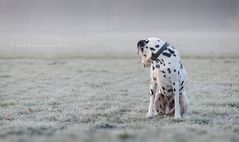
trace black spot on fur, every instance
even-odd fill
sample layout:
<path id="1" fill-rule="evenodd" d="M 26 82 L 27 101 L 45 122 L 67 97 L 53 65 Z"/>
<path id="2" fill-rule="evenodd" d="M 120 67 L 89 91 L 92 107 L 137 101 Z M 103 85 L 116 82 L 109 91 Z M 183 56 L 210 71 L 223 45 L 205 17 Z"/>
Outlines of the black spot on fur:
<path id="1" fill-rule="evenodd" d="M 180 71 L 178 71 L 178 76 L 180 73 Z"/>
<path id="2" fill-rule="evenodd" d="M 155 48 L 159 48 L 159 45 L 156 45 Z"/>
<path id="3" fill-rule="evenodd" d="M 142 47 L 138 48 L 141 50 L 142 53 L 144 50 L 144 48 Z"/>
<path id="4" fill-rule="evenodd" d="M 155 51 L 155 49 L 151 47 L 150 46 L 150 50 Z"/>
<path id="5" fill-rule="evenodd" d="M 181 87 L 184 83 L 184 82 L 183 80 L 181 83 Z"/>
<path id="6" fill-rule="evenodd" d="M 169 67 L 168 70 L 167 68 L 169 75 L 171 72 L 170 68 Z"/>
<path id="7" fill-rule="evenodd" d="M 175 82 L 173 82 L 173 85 L 175 85 Z"/>
<path id="8" fill-rule="evenodd" d="M 172 50 L 168 48 L 168 51 L 171 53 L 169 54 L 173 54 L 176 53 Z"/>
<path id="9" fill-rule="evenodd" d="M 145 43 L 148 44 L 149 42 L 149 40 L 145 40 Z"/>
<path id="10" fill-rule="evenodd" d="M 168 52 L 164 52 L 161 54 L 167 57 L 171 57 L 171 54 L 167 53 Z"/>
<path id="11" fill-rule="evenodd" d="M 154 93 L 154 92 L 151 88 L 150 92 L 151 90 L 151 95 L 155 94 Z"/>
<path id="12" fill-rule="evenodd" d="M 163 76 L 166 78 L 166 75 Z"/>
<path id="13" fill-rule="evenodd" d="M 162 87 L 163 90 L 165 90 L 165 87 Z"/>
<path id="14" fill-rule="evenodd" d="M 160 71 L 163 73 L 165 73 L 165 71 Z"/>
<path id="15" fill-rule="evenodd" d="M 156 68 L 160 68 L 160 64 L 159 66 L 157 63 Z"/>
<path id="16" fill-rule="evenodd" d="M 182 70 L 183 66 L 182 63 L 180 67 L 181 67 Z"/>
<path id="17" fill-rule="evenodd" d="M 156 59 L 156 62 L 162 64 L 162 62 L 158 59 Z"/>
<path id="18" fill-rule="evenodd" d="M 163 64 L 163 62 L 158 59 L 156 60 L 161 64 Z"/>
<path id="19" fill-rule="evenodd" d="M 173 54 L 174 57 L 177 57 L 175 56 L 177 55 Z"/>
<path id="20" fill-rule="evenodd" d="M 148 49 L 148 46 L 144 47 Z"/>
<path id="21" fill-rule="evenodd" d="M 179 93 L 179 95 L 182 95 L 182 93 Z"/>
<path id="22" fill-rule="evenodd" d="M 179 89 L 181 90 L 185 87 L 183 86 Z"/>
<path id="23" fill-rule="evenodd" d="M 174 87 L 173 91 L 176 92 L 176 89 Z"/>
<path id="24" fill-rule="evenodd" d="M 172 92 L 174 90 L 170 89 L 169 88 L 168 92 Z"/>
<path id="25" fill-rule="evenodd" d="M 152 70 L 155 70 L 155 68 L 156 67 L 152 66 Z"/>
<path id="26" fill-rule="evenodd" d="M 174 72 L 176 72 L 176 69 L 174 69 Z"/>

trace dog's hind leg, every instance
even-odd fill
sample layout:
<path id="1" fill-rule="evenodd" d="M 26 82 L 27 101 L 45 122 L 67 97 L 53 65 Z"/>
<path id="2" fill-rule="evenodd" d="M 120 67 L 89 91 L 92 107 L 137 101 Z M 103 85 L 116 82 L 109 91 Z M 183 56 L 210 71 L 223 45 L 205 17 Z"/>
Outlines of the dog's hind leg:
<path id="1" fill-rule="evenodd" d="M 165 113 L 165 107 L 166 103 L 164 102 L 166 102 L 165 98 L 166 98 L 163 94 L 159 93 L 156 93 L 154 103 L 155 116 L 162 115 L 166 114 Z"/>

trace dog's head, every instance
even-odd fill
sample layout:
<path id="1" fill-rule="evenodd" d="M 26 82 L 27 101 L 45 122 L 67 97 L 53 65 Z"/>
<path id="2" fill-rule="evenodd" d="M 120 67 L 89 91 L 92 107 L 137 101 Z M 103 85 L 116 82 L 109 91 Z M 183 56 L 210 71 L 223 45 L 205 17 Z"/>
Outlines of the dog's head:
<path id="1" fill-rule="evenodd" d="M 148 45 L 146 44 L 150 41 L 145 40 L 141 40 L 139 41 L 138 41 L 137 45 L 138 53 L 141 57 L 142 59 L 142 63 L 144 66 L 145 67 L 150 67 L 152 62 L 151 58 L 152 56 L 152 51 L 148 49 L 150 48 L 146 46 Z"/>

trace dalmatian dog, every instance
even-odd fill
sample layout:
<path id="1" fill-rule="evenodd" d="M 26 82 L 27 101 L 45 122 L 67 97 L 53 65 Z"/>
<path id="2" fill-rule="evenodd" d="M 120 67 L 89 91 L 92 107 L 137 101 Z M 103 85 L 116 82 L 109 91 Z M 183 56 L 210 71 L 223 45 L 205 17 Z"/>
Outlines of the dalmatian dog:
<path id="1" fill-rule="evenodd" d="M 150 101 L 148 111 L 145 118 L 150 118 L 156 116 L 160 114 L 174 115 L 175 118 L 180 118 L 184 116 L 188 111 L 189 105 L 189 101 L 185 90 L 186 80 L 187 75 L 184 67 L 181 60 L 179 53 L 176 48 L 167 42 L 159 38 L 151 37 L 144 40 L 140 40 L 137 44 L 138 54 L 141 56 L 144 67 L 150 67 L 150 79 L 151 77 L 150 86 Z"/>

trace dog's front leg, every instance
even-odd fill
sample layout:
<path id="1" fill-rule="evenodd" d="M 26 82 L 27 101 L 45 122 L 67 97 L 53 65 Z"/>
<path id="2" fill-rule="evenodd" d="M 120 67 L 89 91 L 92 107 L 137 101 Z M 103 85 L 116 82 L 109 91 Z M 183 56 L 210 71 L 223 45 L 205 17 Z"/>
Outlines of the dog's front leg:
<path id="1" fill-rule="evenodd" d="M 146 114 L 146 118 L 150 118 L 154 116 L 153 110 L 154 106 L 155 95 L 156 91 L 156 85 L 155 81 L 151 81 L 150 84 L 150 102 L 148 110 L 148 113 Z"/>
<path id="2" fill-rule="evenodd" d="M 175 118 L 181 118 L 180 110 L 179 97 L 179 83 L 176 81 L 173 87 L 173 89 L 175 100 Z"/>

